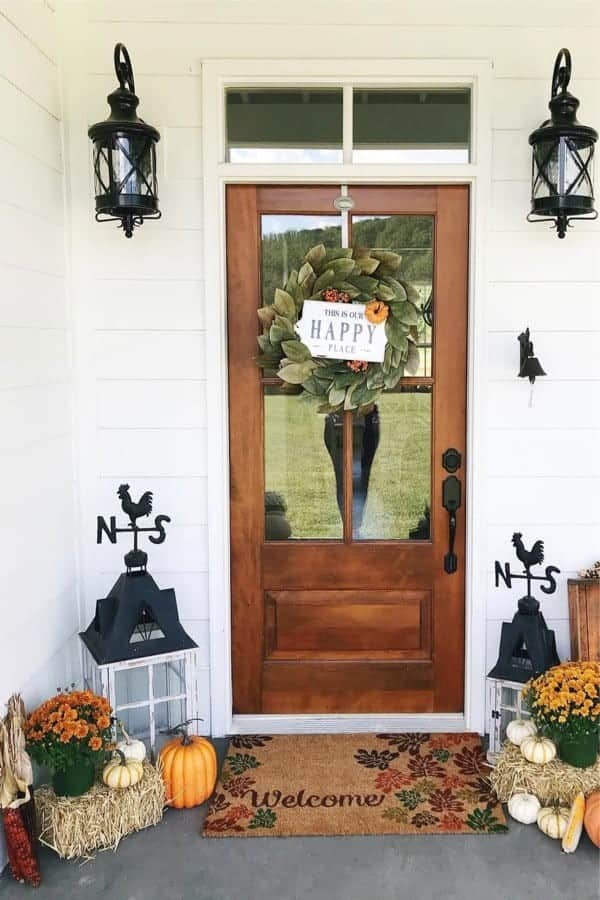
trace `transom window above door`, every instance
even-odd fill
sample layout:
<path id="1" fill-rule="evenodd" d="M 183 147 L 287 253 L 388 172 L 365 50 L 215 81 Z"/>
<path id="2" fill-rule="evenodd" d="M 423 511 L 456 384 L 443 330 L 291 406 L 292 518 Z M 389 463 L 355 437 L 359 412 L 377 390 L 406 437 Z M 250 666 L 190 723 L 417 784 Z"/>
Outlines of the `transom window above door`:
<path id="1" fill-rule="evenodd" d="M 353 87 L 301 88 L 230 88 L 226 90 L 226 161 L 233 163 L 286 163 L 333 164 L 346 162 L 363 163 L 411 163 L 464 164 L 470 162 L 471 128 L 471 93 L 469 88 L 372 88 Z"/>

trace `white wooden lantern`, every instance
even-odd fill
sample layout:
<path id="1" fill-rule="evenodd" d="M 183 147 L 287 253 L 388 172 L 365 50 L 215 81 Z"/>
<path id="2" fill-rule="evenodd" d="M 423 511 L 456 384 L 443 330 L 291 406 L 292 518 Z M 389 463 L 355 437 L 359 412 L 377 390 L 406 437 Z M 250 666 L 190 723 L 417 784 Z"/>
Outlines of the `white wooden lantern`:
<path id="1" fill-rule="evenodd" d="M 515 719 L 520 718 L 527 719 L 531 718 L 530 712 L 524 708 L 521 694 L 524 684 L 507 680 L 487 678 L 487 708 L 489 743 L 487 755 L 488 762 L 492 765 L 496 764 L 502 746 L 506 739 L 506 732 L 508 724 Z"/>
<path id="2" fill-rule="evenodd" d="M 86 645 L 82 643 L 82 667 L 85 687 L 109 699 L 116 719 L 121 721 L 129 735 L 143 741 L 149 751 L 156 753 L 168 738 L 160 732 L 199 715 L 198 652 L 195 648 L 150 656 L 143 658 L 98 665 Z"/>

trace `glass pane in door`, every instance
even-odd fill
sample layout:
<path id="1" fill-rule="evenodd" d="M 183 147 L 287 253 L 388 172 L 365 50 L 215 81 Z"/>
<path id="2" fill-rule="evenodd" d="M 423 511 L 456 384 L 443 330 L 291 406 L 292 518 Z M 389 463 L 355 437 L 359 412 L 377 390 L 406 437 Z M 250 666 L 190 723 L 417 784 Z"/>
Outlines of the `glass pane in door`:
<path id="1" fill-rule="evenodd" d="M 269 305 L 273 302 L 275 289 L 284 287 L 292 270 L 298 271 L 302 265 L 304 256 L 311 247 L 322 243 L 328 248 L 341 248 L 341 217 L 337 215 L 261 215 L 261 257 L 262 305 Z"/>
<path id="2" fill-rule="evenodd" d="M 391 249 L 402 257 L 400 277 L 410 283 L 416 291 L 415 301 L 420 311 L 419 321 L 414 333 L 420 353 L 419 370 L 415 374 L 419 376 L 429 376 L 433 375 L 432 356 L 432 324 L 434 316 L 433 293 L 433 254 L 434 220 L 433 216 L 408 215 L 352 216 L 352 245 L 370 248 Z"/>
<path id="3" fill-rule="evenodd" d="M 343 502 L 343 415 L 320 416 L 316 412 L 315 405 L 298 394 L 287 394 L 283 388 L 266 385 L 264 391 L 265 504 L 265 540 L 316 539 L 341 539 L 343 535 L 342 516 Z"/>
<path id="4" fill-rule="evenodd" d="M 430 540 L 431 478 L 431 415 L 432 401 L 431 386 L 410 385 L 382 395 L 371 413 L 364 416 L 355 416 L 353 424 L 353 540 Z"/>

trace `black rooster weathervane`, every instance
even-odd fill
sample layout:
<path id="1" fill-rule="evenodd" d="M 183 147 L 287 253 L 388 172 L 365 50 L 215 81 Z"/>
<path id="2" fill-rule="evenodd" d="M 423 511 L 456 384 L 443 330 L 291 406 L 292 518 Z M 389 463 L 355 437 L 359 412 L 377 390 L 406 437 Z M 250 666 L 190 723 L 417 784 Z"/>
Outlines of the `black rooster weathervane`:
<path id="1" fill-rule="evenodd" d="M 549 630 L 540 609 L 540 603 L 532 594 L 532 582 L 540 582 L 540 590 L 547 595 L 554 593 L 557 587 L 555 575 L 561 571 L 555 566 L 546 566 L 544 575 L 534 575 L 531 571 L 533 566 L 541 565 L 544 561 L 544 544 L 542 540 L 536 540 L 529 551 L 523 544 L 522 533 L 516 531 L 511 538 L 518 559 L 523 565 L 523 573 L 512 573 L 508 562 L 503 565 L 496 559 L 495 564 L 495 586 L 500 587 L 500 578 L 510 590 L 513 580 L 525 580 L 527 584 L 527 594 L 518 600 L 518 610 L 510 623 L 504 622 L 502 626 L 499 657 L 488 677 L 524 682 L 534 675 L 540 674 L 559 662 L 556 647 L 554 631 Z"/>
<path id="2" fill-rule="evenodd" d="M 116 516 L 111 516 L 108 525 L 102 516 L 97 516 L 97 543 L 102 544 L 103 533 L 111 543 L 116 544 L 118 534 L 123 533 L 133 534 L 134 543 L 133 549 L 126 554 L 124 558 L 129 574 L 133 569 L 145 571 L 147 565 L 148 557 L 145 551 L 139 549 L 138 542 L 139 533 L 149 533 L 149 541 L 156 545 L 163 543 L 166 538 L 164 523 L 170 523 L 171 519 L 166 515 L 155 516 L 154 527 L 141 527 L 137 525 L 137 519 L 151 515 L 153 500 L 153 493 L 149 491 L 144 492 L 137 503 L 133 501 L 130 495 L 130 484 L 121 484 L 118 489 L 117 494 L 121 501 L 122 510 L 129 517 L 129 525 L 124 527 L 116 527 Z"/>

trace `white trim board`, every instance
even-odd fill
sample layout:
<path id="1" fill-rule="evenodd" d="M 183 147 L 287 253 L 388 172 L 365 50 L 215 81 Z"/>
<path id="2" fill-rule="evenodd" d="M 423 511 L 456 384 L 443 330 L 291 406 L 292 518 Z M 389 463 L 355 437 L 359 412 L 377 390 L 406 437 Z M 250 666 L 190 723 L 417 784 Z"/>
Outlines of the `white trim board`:
<path id="1" fill-rule="evenodd" d="M 214 60 L 202 64 L 203 116 L 204 250 L 207 303 L 207 330 L 208 414 L 211 425 L 208 460 L 209 558 L 209 595 L 211 666 L 211 719 L 213 736 L 255 731 L 290 732 L 402 730 L 471 730 L 483 732 L 485 709 L 485 647 L 486 643 L 485 552 L 480 536 L 484 533 L 482 451 L 485 434 L 485 406 L 479 384 L 485 372 L 485 257 L 491 171 L 491 61 L 478 59 L 455 60 L 311 60 L 311 76 L 306 75 L 306 60 Z M 232 712 L 227 362 L 225 235 L 225 185 L 243 183 L 423 184 L 468 183 L 471 187 L 469 276 L 468 397 L 466 458 L 464 472 L 467 491 L 467 543 L 465 584 L 466 623 L 465 640 L 465 688 L 464 715 L 234 716 Z M 339 165 L 226 165 L 224 91 L 227 85 L 284 85 L 437 86 L 471 86 L 472 95 L 472 162 L 466 165 L 356 165 L 347 161 Z"/>
<path id="2" fill-rule="evenodd" d="M 349 715 L 233 715 L 231 723 L 231 734 L 256 734 L 345 733 L 373 733 L 380 732 L 393 733 L 416 732 L 465 732 L 465 719 L 463 714 L 445 714 L 439 715 L 381 714 Z"/>

